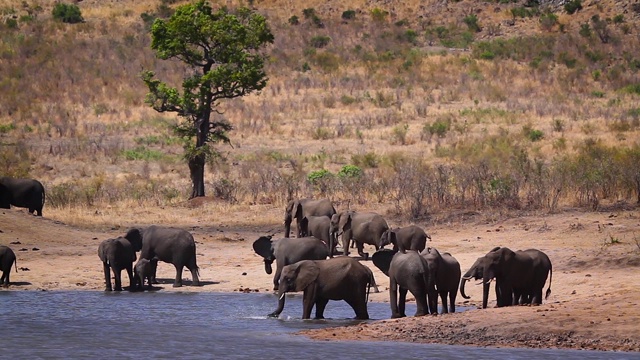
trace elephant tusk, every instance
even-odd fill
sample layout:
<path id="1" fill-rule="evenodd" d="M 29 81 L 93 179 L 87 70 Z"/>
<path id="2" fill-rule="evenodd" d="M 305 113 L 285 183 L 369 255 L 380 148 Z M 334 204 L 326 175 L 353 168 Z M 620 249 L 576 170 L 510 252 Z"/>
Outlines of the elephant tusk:
<path id="1" fill-rule="evenodd" d="M 279 298 L 279 300 L 282 300 L 284 297 L 286 293 L 282 293 L 282 294 Z"/>
<path id="2" fill-rule="evenodd" d="M 493 277 L 492 279 L 488 279 L 490 280 L 486 282 L 486 284 L 490 284 L 493 280 Z M 480 282 L 475 285 L 485 284 L 484 280 L 483 282 Z"/>

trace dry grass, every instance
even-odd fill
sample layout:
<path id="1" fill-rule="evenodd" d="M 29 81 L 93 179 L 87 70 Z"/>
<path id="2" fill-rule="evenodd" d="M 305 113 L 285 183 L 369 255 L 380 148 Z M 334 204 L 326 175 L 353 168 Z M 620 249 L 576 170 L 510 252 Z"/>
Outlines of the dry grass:
<path id="1" fill-rule="evenodd" d="M 466 0 L 455 3 L 412 1 L 389 5 L 381 1 L 330 1 L 290 2 L 267 0 L 254 2 L 254 7 L 267 15 L 277 39 L 270 50 L 269 86 L 260 94 L 223 104 L 224 115 L 236 128 L 231 135 L 234 147 L 219 147 L 226 160 L 206 171 L 207 192 L 219 199 L 198 209 L 239 213 L 256 206 L 280 208 L 289 196 L 323 196 L 305 182 L 308 172 L 325 168 L 335 173 L 355 156 L 373 153 L 382 164 L 366 171 L 373 180 L 388 176 L 391 183 L 394 167 L 389 160 L 399 155 L 421 159 L 425 166 L 466 166 L 474 172 L 481 154 L 502 162 L 504 153 L 523 149 L 531 160 L 544 159 L 551 168 L 554 161 L 579 154 L 589 142 L 620 149 L 637 147 L 640 133 L 638 95 L 619 90 L 637 81 L 638 69 L 631 69 L 638 44 L 638 14 L 613 1 L 598 1 L 572 17 L 555 7 L 564 30 L 542 31 L 537 18 L 518 19 L 509 27 L 511 5 Z M 20 144 L 30 152 L 31 164 L 30 175 L 41 179 L 49 187 L 71 184 L 86 193 L 98 180 L 112 187 L 91 199 L 48 210 L 48 215 L 72 224 L 118 224 L 120 214 L 133 207 L 141 222 L 148 218 L 160 222 L 183 222 L 180 217 L 166 219 L 152 210 L 155 206 L 179 206 L 189 188 L 186 165 L 180 160 L 181 147 L 167 126 L 178 121 L 168 113 L 160 117 L 142 103 L 146 90 L 138 77 L 140 69 L 152 69 L 177 85 L 183 72 L 179 64 L 156 60 L 149 47 L 150 41 L 140 14 L 158 12 L 158 1 L 85 1 L 78 3 L 87 22 L 71 26 L 55 23 L 49 17 L 54 1 L 27 2 L 30 8 L 43 7 L 34 21 L 21 23 L 18 30 L 2 29 L 6 39 L 0 47 L 0 84 L 7 106 L 0 110 L 0 125 L 14 124 L 15 129 L 0 133 L 0 144 Z M 439 26 L 457 37 L 467 29 L 462 19 L 473 11 L 484 30 L 475 35 L 474 44 L 499 38 L 553 36 L 554 44 L 537 52 L 535 43 L 513 50 L 510 56 L 484 59 L 473 49 L 452 49 L 427 40 Z M 632 31 L 626 36 L 621 24 L 608 24 L 617 41 L 608 44 L 578 36 L 579 24 L 588 23 L 594 14 L 611 18 L 626 11 L 624 24 Z M 349 194 L 337 187 L 328 195 L 340 202 L 407 211 L 408 203 L 397 209 L 390 195 L 380 195 L 370 183 L 371 190 Z M 593 205 L 581 189 L 563 193 L 560 205 Z M 634 192 L 622 187 L 604 200 L 600 192 L 598 202 L 634 201 Z M 304 8 L 314 8 L 326 27 L 317 28 L 302 16 Z M 24 15 L 26 10 L 10 1 L 0 0 L 2 13 Z M 444 202 L 429 211 L 445 211 L 451 203 L 473 207 L 490 205 L 467 200 Z M 438 121 L 446 121 L 450 127 L 441 137 L 424 131 Z M 332 38 L 326 49 L 316 49 L 309 45 L 310 38 L 320 35 Z M 383 23 L 372 21 L 370 11 L 376 7 L 391 13 Z M 401 38 L 410 28 L 418 33 L 418 42 L 411 44 Z M 341 21 L 341 13 L 348 9 L 356 10 L 356 20 Z M 286 22 L 292 14 L 301 18 L 301 24 L 293 27 Z M 544 137 L 532 142 L 529 137 L 530 130 L 541 131 Z M 406 18 L 407 25 L 397 26 L 395 22 Z M 599 61 L 598 54 L 614 54 Z M 492 154 L 491 146 L 504 146 Z"/>

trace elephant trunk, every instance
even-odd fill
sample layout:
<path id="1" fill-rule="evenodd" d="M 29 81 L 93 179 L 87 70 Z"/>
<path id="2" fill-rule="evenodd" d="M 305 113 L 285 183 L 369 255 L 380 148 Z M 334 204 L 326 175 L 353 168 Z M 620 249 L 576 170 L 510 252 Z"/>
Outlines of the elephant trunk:
<path id="1" fill-rule="evenodd" d="M 467 296 L 465 292 L 465 285 L 466 281 L 470 279 L 470 277 L 462 277 L 460 284 L 459 291 L 460 289 L 460 293 L 464 299 L 470 299 L 470 296 Z"/>
<path id="2" fill-rule="evenodd" d="M 291 225 L 292 221 L 288 219 L 286 219 L 284 223 L 285 227 L 285 231 L 284 234 L 285 238 L 289 238 L 290 236 Z"/>
<path id="3" fill-rule="evenodd" d="M 329 251 L 329 257 L 331 258 L 333 257 L 334 249 L 336 245 L 336 241 L 334 233 L 333 234 L 330 230 L 329 235 L 329 245 L 328 243 Z"/>
<path id="4" fill-rule="evenodd" d="M 278 293 L 279 297 L 278 302 L 278 306 L 276 310 L 267 316 L 272 317 L 277 317 L 280 315 L 284 308 L 286 291 L 281 287 Z"/>
<path id="5" fill-rule="evenodd" d="M 265 259 L 264 264 L 265 262 L 265 270 L 267 274 L 271 274 L 272 272 L 272 261 L 271 261 Z"/>

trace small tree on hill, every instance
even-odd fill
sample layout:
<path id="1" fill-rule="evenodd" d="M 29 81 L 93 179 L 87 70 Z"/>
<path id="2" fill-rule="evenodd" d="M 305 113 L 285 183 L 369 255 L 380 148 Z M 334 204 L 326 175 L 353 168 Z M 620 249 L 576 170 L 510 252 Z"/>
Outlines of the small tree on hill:
<path id="1" fill-rule="evenodd" d="M 211 112 L 216 112 L 221 100 L 244 96 L 264 88 L 268 80 L 263 68 L 265 57 L 259 51 L 266 45 L 273 42 L 273 36 L 264 17 L 246 8 L 240 8 L 232 12 L 225 7 L 215 11 L 203 0 L 180 6 L 168 20 L 156 19 L 151 29 L 152 41 L 151 46 L 159 59 L 178 59 L 191 68 L 191 75 L 185 77 L 182 84 L 182 91 L 156 79 L 153 71 L 143 71 L 142 78 L 150 90 L 145 101 L 158 112 L 174 112 L 186 120 L 177 127 L 178 133 L 191 139 L 191 143 L 185 146 L 185 156 L 188 162 L 193 187 L 191 198 L 204 196 L 204 169 L 207 159 L 217 153 L 209 144 L 221 141 L 230 143 L 227 133 L 233 128 L 227 121 L 211 121 Z"/>

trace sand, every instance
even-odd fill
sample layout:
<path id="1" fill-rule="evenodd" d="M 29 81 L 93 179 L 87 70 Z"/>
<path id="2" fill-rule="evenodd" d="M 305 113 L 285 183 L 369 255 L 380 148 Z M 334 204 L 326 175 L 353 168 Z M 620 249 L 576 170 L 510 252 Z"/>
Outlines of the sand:
<path id="1" fill-rule="evenodd" d="M 640 211 L 612 209 L 611 211 L 587 212 L 569 210 L 556 214 L 520 217 L 501 220 L 489 220 L 482 216 L 429 226 L 426 231 L 433 237 L 430 245 L 453 254 L 461 264 L 463 273 L 478 258 L 495 246 L 506 246 L 514 250 L 536 248 L 548 254 L 553 264 L 552 295 L 542 305 L 494 308 L 495 298 L 491 295 L 488 309 L 474 309 L 481 304 L 481 287 L 473 282 L 467 283 L 468 302 L 458 295 L 457 306 L 472 306 L 472 310 L 444 315 L 374 321 L 345 328 L 305 331 L 303 335 L 320 340 L 385 340 L 499 347 L 568 348 L 620 351 L 640 351 Z M 12 285 L 4 291 L 104 290 L 104 280 L 101 263 L 97 255 L 98 244 L 103 240 L 125 234 L 127 228 L 115 228 L 104 231 L 75 228 L 45 217 L 32 216 L 22 209 L 1 210 L 0 215 L 0 244 L 8 245 L 16 252 L 19 272 L 11 272 Z M 255 239 L 280 225 L 235 227 L 217 224 L 209 226 L 188 226 L 197 241 L 198 263 L 203 286 L 172 288 L 175 270 L 172 265 L 161 263 L 158 270 L 161 291 L 206 292 L 271 292 L 272 276 L 265 273 L 262 259 L 253 252 L 251 245 Z M 388 278 L 369 261 L 363 263 L 373 269 L 381 292 L 370 295 L 370 301 L 388 302 Z M 185 285 L 190 285 L 190 274 L 185 270 L 183 276 Z"/>

